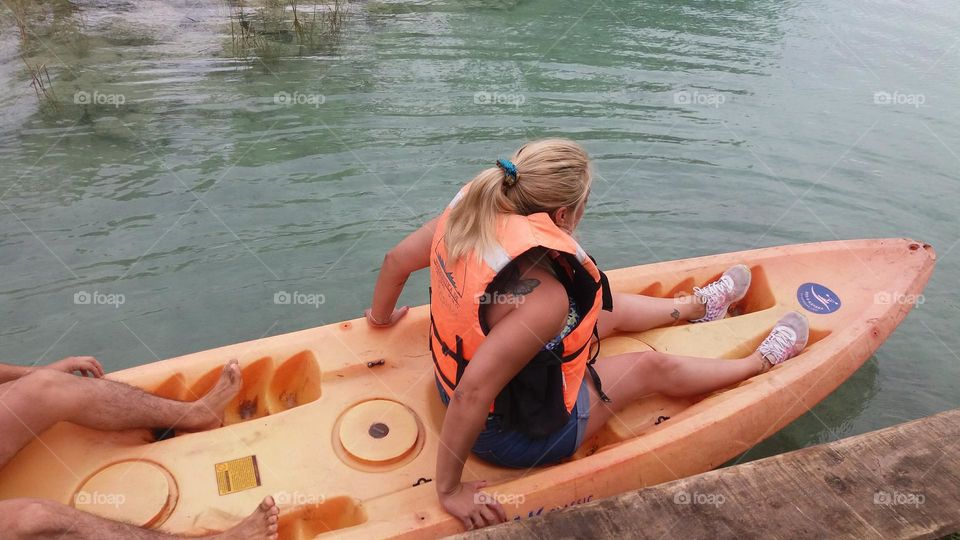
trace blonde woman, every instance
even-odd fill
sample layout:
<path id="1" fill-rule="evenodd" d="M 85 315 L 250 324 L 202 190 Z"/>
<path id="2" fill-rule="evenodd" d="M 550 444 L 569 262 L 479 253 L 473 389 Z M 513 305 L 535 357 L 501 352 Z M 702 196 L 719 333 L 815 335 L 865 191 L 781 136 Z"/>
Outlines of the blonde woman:
<path id="1" fill-rule="evenodd" d="M 559 138 L 527 143 L 512 156 L 481 172 L 459 192 L 443 213 L 414 232 L 387 253 L 378 278 L 371 308 L 365 312 L 370 326 L 391 327 L 408 309 L 394 307 L 410 273 L 430 267 L 431 347 L 439 396 L 447 408 L 441 432 L 435 484 L 442 506 L 470 530 L 506 520 L 502 506 L 476 494 L 484 482 L 462 483 L 462 468 L 471 450 L 480 458 L 502 466 L 523 468 L 556 463 L 569 457 L 616 412 L 640 397 L 654 392 L 674 397 L 700 395 L 740 382 L 800 353 L 808 339 L 807 320 L 793 311 L 778 322 L 754 354 L 735 360 L 692 358 L 651 351 L 611 356 L 595 364 L 596 341 L 617 332 L 637 332 L 683 320 L 703 322 L 724 318 L 731 304 L 743 298 L 750 284 L 750 270 L 741 264 L 726 271 L 718 281 L 696 288 L 693 296 L 675 299 L 609 293 L 603 274 L 572 236 L 585 211 L 591 184 L 588 155 L 578 144 Z"/>

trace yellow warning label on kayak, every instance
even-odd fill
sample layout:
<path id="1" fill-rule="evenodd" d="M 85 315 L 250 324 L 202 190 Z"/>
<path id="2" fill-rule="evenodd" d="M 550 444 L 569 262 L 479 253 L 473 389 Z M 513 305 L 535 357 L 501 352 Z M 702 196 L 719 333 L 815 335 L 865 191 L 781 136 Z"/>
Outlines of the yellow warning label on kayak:
<path id="1" fill-rule="evenodd" d="M 261 485 L 256 456 L 252 455 L 216 464 L 215 469 L 219 493 L 221 496 L 257 487 Z"/>

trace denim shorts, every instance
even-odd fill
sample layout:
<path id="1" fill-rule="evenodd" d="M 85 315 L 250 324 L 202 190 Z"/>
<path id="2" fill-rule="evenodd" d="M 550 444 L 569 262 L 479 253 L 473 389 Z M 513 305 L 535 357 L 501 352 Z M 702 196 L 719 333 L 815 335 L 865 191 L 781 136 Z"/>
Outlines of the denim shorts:
<path id="1" fill-rule="evenodd" d="M 501 428 L 501 420 L 498 415 L 490 414 L 487 419 L 485 428 L 479 435 L 472 449 L 473 453 L 485 461 L 501 466 L 516 468 L 525 468 L 555 464 L 573 455 L 583 441 L 589 417 L 589 391 L 587 385 L 587 378 L 585 376 L 578 393 L 578 397 L 567 424 L 555 432 L 545 437 L 535 438 L 516 431 L 508 431 Z M 449 397 L 440 383 L 436 381 L 442 403 L 449 404 Z"/>

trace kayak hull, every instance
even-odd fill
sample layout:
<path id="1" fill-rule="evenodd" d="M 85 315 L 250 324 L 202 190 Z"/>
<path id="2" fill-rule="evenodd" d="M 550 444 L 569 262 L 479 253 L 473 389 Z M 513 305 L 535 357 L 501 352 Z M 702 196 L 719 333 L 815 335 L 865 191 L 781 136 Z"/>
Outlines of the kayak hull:
<path id="1" fill-rule="evenodd" d="M 360 319 L 195 353 L 114 373 L 108 377 L 175 399 L 192 400 L 212 385 L 226 360 L 239 358 L 244 375 L 244 389 L 227 411 L 224 427 L 208 432 L 181 434 L 162 440 L 146 429 L 108 434 L 61 422 L 43 434 L 0 471 L 0 498 L 43 497 L 109 517 L 171 532 L 195 534 L 226 528 L 248 514 L 265 495 L 273 494 L 282 508 L 281 538 L 312 538 L 326 533 L 359 538 L 436 537 L 461 531 L 461 525 L 440 509 L 432 482 L 443 410 L 436 391 L 427 339 L 429 309 L 420 305 L 391 330 L 371 329 Z M 465 467 L 464 480 L 484 479 L 512 518 L 522 518 L 710 470 L 756 445 L 824 399 L 863 364 L 913 308 L 933 271 L 936 257 L 930 246 L 907 239 L 839 241 L 777 247 L 638 266 L 608 272 L 614 290 L 666 297 L 689 293 L 736 263 L 749 265 L 755 277 L 749 293 L 733 310 L 739 315 L 710 323 L 669 327 L 604 339 L 601 356 L 651 349 L 685 355 L 732 358 L 750 353 L 783 313 L 798 309 L 811 321 L 811 343 L 801 355 L 764 374 L 722 391 L 688 400 L 653 395 L 625 409 L 564 464 L 528 470 L 500 469 L 471 456 Z"/>

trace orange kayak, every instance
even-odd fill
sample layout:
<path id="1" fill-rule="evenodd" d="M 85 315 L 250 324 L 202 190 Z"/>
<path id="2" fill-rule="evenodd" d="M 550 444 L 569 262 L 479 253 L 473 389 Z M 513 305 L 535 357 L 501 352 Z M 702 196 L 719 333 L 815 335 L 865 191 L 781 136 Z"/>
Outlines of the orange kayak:
<path id="1" fill-rule="evenodd" d="M 281 538 L 304 539 L 327 534 L 360 538 L 436 537 L 460 531 L 460 524 L 440 509 L 432 482 L 443 408 L 437 395 L 428 345 L 428 307 L 415 307 L 394 329 L 371 329 L 360 319 L 222 347 L 117 372 L 108 376 L 167 397 L 190 401 L 211 387 L 228 359 L 240 359 L 244 388 L 228 409 L 224 427 L 203 433 L 160 434 L 144 430 L 106 433 L 61 422 L 20 452 L 0 473 L 0 498 L 44 497 L 97 514 L 171 532 L 192 534 L 224 529 L 248 514 L 265 495 L 272 494 L 281 506 Z M 809 316 L 810 345 L 800 356 L 731 388 L 694 399 L 649 396 L 625 409 L 564 464 L 530 470 L 503 469 L 470 457 L 465 467 L 465 480 L 488 479 L 488 492 L 502 503 L 512 517 L 520 519 L 713 469 L 776 432 L 826 397 L 864 363 L 919 301 L 936 262 L 932 247 L 907 239 L 878 239 L 793 245 L 638 266 L 608 272 L 614 290 L 669 297 L 715 279 L 732 264 L 745 263 L 753 270 L 752 289 L 725 320 L 614 336 L 603 341 L 601 356 L 651 349 L 686 355 L 732 358 L 751 353 L 783 313 L 794 309 Z"/>

